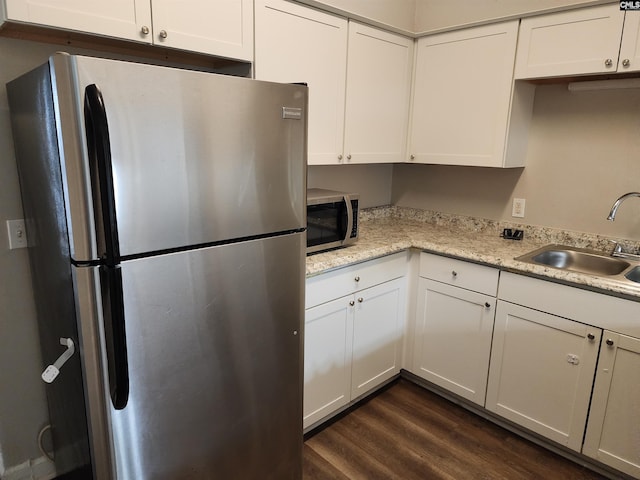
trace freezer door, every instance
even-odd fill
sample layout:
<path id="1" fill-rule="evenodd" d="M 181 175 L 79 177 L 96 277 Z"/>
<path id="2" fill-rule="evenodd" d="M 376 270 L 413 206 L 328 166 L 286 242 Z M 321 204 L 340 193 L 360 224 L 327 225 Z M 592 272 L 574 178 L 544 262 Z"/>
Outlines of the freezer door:
<path id="1" fill-rule="evenodd" d="M 306 157 L 306 116 L 307 88 L 299 85 L 286 85 L 178 69 L 85 57 L 59 55 L 52 58 L 54 90 L 60 117 L 60 140 L 65 149 L 62 159 L 70 211 L 75 260 L 84 260 L 94 255 L 84 239 L 91 238 L 92 233 L 83 231 L 88 219 L 92 221 L 91 205 L 81 208 L 74 205 L 92 196 L 85 193 L 93 181 L 93 197 L 100 198 L 94 169 L 88 164 L 93 142 L 110 156 L 114 207 L 120 254 L 125 256 L 299 229 L 305 227 Z M 99 121 L 87 116 L 87 94 L 96 90 L 100 93 L 106 119 L 106 128 L 100 128 Z M 106 148 L 101 147 L 100 140 L 86 139 L 86 126 L 109 138 Z M 100 225 L 98 226 L 97 255 L 102 257 Z M 100 209 L 108 208 L 96 201 L 96 222 L 100 223 Z M 74 135 L 79 137 L 76 142 L 68 140 Z"/>
<path id="2" fill-rule="evenodd" d="M 302 355 L 304 234 L 288 235 L 122 262 L 129 379 L 129 399 L 124 409 L 111 411 L 118 480 L 209 479 L 300 479 L 302 442 Z"/>

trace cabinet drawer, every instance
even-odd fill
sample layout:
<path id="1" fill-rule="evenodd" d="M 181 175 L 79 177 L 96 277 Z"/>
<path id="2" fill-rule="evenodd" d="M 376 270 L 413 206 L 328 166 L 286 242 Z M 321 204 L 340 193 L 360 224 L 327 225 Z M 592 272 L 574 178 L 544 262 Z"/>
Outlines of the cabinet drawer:
<path id="1" fill-rule="evenodd" d="M 476 264 L 464 261 L 427 253 L 421 253 L 420 260 L 420 276 L 459 287 L 493 296 L 496 296 L 499 276 L 499 270 L 491 267 Z"/>
<path id="2" fill-rule="evenodd" d="M 313 277 L 306 280 L 306 295 L 305 308 L 309 308 L 375 285 L 404 276 L 407 268 L 407 252 L 401 252 L 387 256 L 342 268 Z"/>
<path id="3" fill-rule="evenodd" d="M 503 272 L 500 281 L 499 298 L 512 303 L 551 313 L 555 315 L 634 337 L 640 338 L 640 302 L 620 298 L 548 281 L 508 272 Z"/>

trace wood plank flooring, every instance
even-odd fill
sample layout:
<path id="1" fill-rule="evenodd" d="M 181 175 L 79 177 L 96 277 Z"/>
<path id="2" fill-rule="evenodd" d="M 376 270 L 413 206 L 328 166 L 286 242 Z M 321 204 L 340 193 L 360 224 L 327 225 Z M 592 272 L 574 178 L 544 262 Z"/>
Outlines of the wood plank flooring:
<path id="1" fill-rule="evenodd" d="M 306 440 L 304 448 L 304 480 L 345 479 L 459 480 L 466 479 L 514 480 L 525 479 L 600 480 L 604 477 L 528 441 L 402 378 L 379 394 Z"/>

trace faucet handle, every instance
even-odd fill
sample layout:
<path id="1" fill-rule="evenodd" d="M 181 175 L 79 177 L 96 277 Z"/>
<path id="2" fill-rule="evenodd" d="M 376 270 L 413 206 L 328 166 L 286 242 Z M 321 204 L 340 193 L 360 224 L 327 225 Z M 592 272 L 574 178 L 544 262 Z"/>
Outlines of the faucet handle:
<path id="1" fill-rule="evenodd" d="M 612 250 L 611 256 L 616 256 L 624 253 L 622 245 L 620 244 L 616 241 L 608 239 L 608 241 L 613 243 L 614 245 L 613 252 Z"/>

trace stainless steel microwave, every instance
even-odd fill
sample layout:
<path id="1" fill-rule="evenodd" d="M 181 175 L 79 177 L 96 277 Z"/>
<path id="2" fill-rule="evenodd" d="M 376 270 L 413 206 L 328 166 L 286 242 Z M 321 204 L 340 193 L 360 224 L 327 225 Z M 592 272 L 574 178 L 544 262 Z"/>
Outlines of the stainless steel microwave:
<path id="1" fill-rule="evenodd" d="M 358 239 L 358 209 L 359 195 L 329 190 L 313 188 L 307 190 L 307 254 L 351 244 Z"/>

